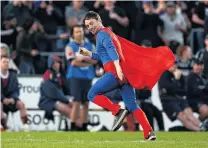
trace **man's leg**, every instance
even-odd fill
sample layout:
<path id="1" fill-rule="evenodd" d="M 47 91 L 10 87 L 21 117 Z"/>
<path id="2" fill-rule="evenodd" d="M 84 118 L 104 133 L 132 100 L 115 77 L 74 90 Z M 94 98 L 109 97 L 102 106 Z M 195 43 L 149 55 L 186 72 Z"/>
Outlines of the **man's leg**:
<path id="1" fill-rule="evenodd" d="M 82 126 L 82 131 L 87 131 L 88 119 L 88 112 L 89 102 L 84 102 L 82 105 L 82 107 L 80 111 L 81 120 Z"/>
<path id="2" fill-rule="evenodd" d="M 167 98 L 163 98 L 162 101 L 163 109 L 171 120 L 173 121 L 177 119 L 181 121 L 184 126 L 185 127 L 189 129 L 194 131 L 198 131 L 200 130 L 199 126 L 197 126 L 191 122 L 190 121 L 187 116 L 187 115 L 184 111 L 184 109 L 188 107 L 187 103 L 185 102 L 187 101 L 175 99 L 175 98 L 171 96 Z"/>
<path id="3" fill-rule="evenodd" d="M 69 79 L 70 91 L 71 95 L 74 97 L 72 105 L 71 118 L 71 131 L 73 131 L 77 130 L 77 126 L 76 126 L 78 118 L 79 118 L 80 114 L 80 108 L 82 96 L 83 90 L 82 92 L 82 87 L 81 80 L 76 78 L 71 78 Z"/>
<path id="4" fill-rule="evenodd" d="M 76 130 L 76 121 L 77 121 L 80 109 L 80 106 L 81 102 L 79 101 L 75 101 L 72 103 L 71 118 L 71 130 Z"/>
<path id="5" fill-rule="evenodd" d="M 69 119 L 70 119 L 71 113 L 71 109 L 69 105 L 63 103 L 58 101 L 55 105 L 55 109 L 65 116 Z"/>
<path id="6" fill-rule="evenodd" d="M 119 112 L 120 108 L 120 105 L 116 104 L 115 104 L 106 97 L 103 94 L 112 90 L 118 87 L 119 85 L 119 83 L 112 73 L 105 73 L 92 87 L 88 93 L 88 99 L 99 106 L 100 106 L 112 112 L 113 115 L 115 115 Z"/>
<path id="7" fill-rule="evenodd" d="M 143 129 L 144 133 L 144 138 L 146 139 L 148 138 L 149 140 L 149 134 L 152 130 L 152 128 L 149 123 L 145 114 L 141 108 L 140 109 L 136 102 L 136 98 L 134 89 L 130 84 L 126 84 L 122 86 L 121 91 L 122 98 L 126 106 L 131 113 L 132 111 L 135 118 L 138 122 L 139 123 L 140 123 Z M 150 140 L 154 140 L 156 139 L 155 135 L 153 136 L 152 136 Z"/>
<path id="8" fill-rule="evenodd" d="M 24 104 L 21 100 L 17 100 L 16 104 L 16 108 L 20 111 L 20 114 L 21 120 L 23 124 L 27 124 L 27 118 L 28 120 L 27 115 L 26 109 Z"/>
<path id="9" fill-rule="evenodd" d="M 1 119 L 1 123 L 4 129 L 3 130 L 7 129 L 7 121 L 5 117 L 4 116 L 3 107 L 3 103 L 1 101 L 1 107 L 0 111 Z"/>
<path id="10" fill-rule="evenodd" d="M 200 115 L 199 118 L 201 121 L 205 121 L 203 120 L 208 119 L 208 105 L 204 104 L 203 104 L 199 107 L 199 111 Z"/>
<path id="11" fill-rule="evenodd" d="M 195 131 L 200 131 L 200 127 L 198 126 L 197 126 L 191 122 L 190 121 L 187 116 L 188 115 L 183 112 L 179 112 L 177 116 L 177 119 L 181 121 L 184 126 L 189 129 Z"/>
<path id="12" fill-rule="evenodd" d="M 200 127 L 200 120 L 196 118 L 193 114 L 193 112 L 191 108 L 189 107 L 187 108 L 186 109 L 185 107 L 184 112 L 190 123 L 191 121 L 196 127 Z"/>

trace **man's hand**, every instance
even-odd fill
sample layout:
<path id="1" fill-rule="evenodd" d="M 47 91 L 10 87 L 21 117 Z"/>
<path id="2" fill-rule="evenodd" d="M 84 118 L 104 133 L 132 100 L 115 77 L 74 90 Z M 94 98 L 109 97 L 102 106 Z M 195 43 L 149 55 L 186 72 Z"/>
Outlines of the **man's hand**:
<path id="1" fill-rule="evenodd" d="M 33 56 L 37 56 L 39 53 L 40 52 L 36 49 L 32 49 L 31 52 L 32 57 Z"/>
<path id="2" fill-rule="evenodd" d="M 80 47 L 79 49 L 79 53 L 82 55 L 90 57 L 92 57 L 92 52 L 91 52 L 85 48 L 84 47 Z"/>
<path id="3" fill-rule="evenodd" d="M 166 46 L 170 46 L 170 41 L 168 40 L 164 40 L 164 42 Z"/>
<path id="4" fill-rule="evenodd" d="M 176 80 L 179 80 L 181 78 L 182 72 L 180 70 L 176 69 L 173 73 Z"/>
<path id="5" fill-rule="evenodd" d="M 118 16 L 116 13 L 112 12 L 108 14 L 110 15 L 108 16 L 112 19 L 116 19 L 115 20 L 119 17 Z"/>
<path id="6" fill-rule="evenodd" d="M 3 101 L 4 104 L 6 105 L 10 104 L 14 104 L 15 102 L 13 98 L 5 98 Z"/>
<path id="7" fill-rule="evenodd" d="M 76 56 L 76 59 L 79 61 L 83 62 L 85 58 L 84 57 L 83 55 L 80 55 Z"/>
<path id="8" fill-rule="evenodd" d="M 120 81 L 123 82 L 124 82 L 124 75 L 120 66 L 117 66 L 116 69 L 117 74 Z"/>
<path id="9" fill-rule="evenodd" d="M 177 24 L 175 26 L 175 30 L 180 31 L 181 31 L 181 26 Z"/>
<path id="10" fill-rule="evenodd" d="M 59 35 L 60 40 L 61 39 L 65 39 L 69 37 L 70 36 L 69 33 L 63 33 Z"/>

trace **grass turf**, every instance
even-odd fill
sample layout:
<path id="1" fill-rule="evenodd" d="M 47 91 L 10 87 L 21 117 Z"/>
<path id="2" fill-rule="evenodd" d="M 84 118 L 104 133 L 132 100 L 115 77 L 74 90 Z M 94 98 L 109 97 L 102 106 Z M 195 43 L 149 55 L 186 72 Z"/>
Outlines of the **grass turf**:
<path id="1" fill-rule="evenodd" d="M 143 141 L 143 133 L 139 132 L 80 132 L 27 132 L 29 133 L 23 132 L 2 132 L 1 135 L 1 140 L 2 148 L 17 148 L 15 147 L 23 148 L 32 147 L 32 148 L 36 147 L 47 148 L 58 148 L 58 147 L 62 148 L 66 147 L 71 148 L 204 148 L 208 147 L 208 132 L 157 132 L 157 140 L 153 142 Z"/>

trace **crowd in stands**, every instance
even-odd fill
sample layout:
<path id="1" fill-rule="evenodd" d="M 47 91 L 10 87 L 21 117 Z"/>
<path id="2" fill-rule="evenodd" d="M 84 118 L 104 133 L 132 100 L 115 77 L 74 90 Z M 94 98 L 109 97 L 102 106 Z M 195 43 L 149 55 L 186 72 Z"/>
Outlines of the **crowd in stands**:
<path id="1" fill-rule="evenodd" d="M 142 1 L 75 1 L 27 1 L 1 1 L 1 57 L 8 57 L 0 60 L 9 60 L 8 65 L 10 69 L 16 70 L 18 74 L 23 75 L 44 74 L 44 82 L 41 86 L 41 98 L 39 103 L 39 107 L 49 112 L 55 109 L 62 113 L 68 118 L 72 119 L 71 127 L 76 130 L 76 125 L 77 119 L 80 115 L 81 124 L 79 129 L 86 131 L 88 107 L 87 95 L 88 89 L 91 85 L 91 80 L 95 77 L 100 77 L 103 73 L 102 65 L 99 62 L 91 61 L 78 55 L 78 48 L 81 46 L 93 51 L 95 50 L 95 43 L 94 36 L 87 31 L 82 24 L 83 17 L 90 9 L 100 14 L 104 27 L 109 27 L 114 33 L 133 42 L 138 45 L 148 47 L 169 46 L 175 55 L 176 61 L 174 65 L 162 75 L 159 84 L 160 97 L 164 111 L 173 122 L 176 119 L 180 120 L 187 129 L 198 131 L 208 129 L 208 28 L 208 1 L 165 1 L 161 0 L 157 1 L 146 0 Z M 154 116 L 158 119 L 159 123 L 163 122 L 161 118 L 161 114 L 156 114 L 158 109 L 148 101 L 151 96 L 151 92 L 143 92 L 138 90 L 137 95 L 138 99 L 141 103 L 141 107 L 148 108 L 145 112 L 152 125 Z M 57 95 L 50 94 L 51 98 L 44 98 L 43 94 L 48 93 L 49 85 Z M 70 103 L 65 95 L 71 94 L 74 98 L 74 102 Z M 8 104 L 7 97 L 11 97 L 10 93 L 5 99 L 1 98 L 2 102 Z M 199 118 L 193 117 L 193 112 L 199 112 Z M 17 105 L 16 108 L 24 110 L 24 106 Z M 164 131 L 164 124 L 159 124 L 160 129 Z M 88 70 L 89 75 L 82 74 L 84 70 Z M 69 86 L 68 90 L 64 91 L 66 82 Z M 57 53 L 62 54 L 61 58 L 53 55 Z M 82 106 L 83 111 L 78 114 L 80 106 Z M 16 97 L 13 104 L 17 103 L 19 99 Z M 7 72 L 1 74 L 1 80 Z M 84 63 L 85 59 L 88 64 Z M 24 116 L 27 113 L 23 112 Z M 78 91 L 83 93 L 76 93 Z M 55 95 L 57 98 L 53 99 Z"/>

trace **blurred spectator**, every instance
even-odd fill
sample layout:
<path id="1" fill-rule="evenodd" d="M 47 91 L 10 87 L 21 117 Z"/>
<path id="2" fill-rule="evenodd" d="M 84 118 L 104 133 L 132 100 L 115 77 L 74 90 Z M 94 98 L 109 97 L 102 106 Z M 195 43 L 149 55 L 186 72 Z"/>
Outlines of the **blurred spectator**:
<path id="1" fill-rule="evenodd" d="M 57 28 L 59 23 L 64 17 L 61 11 L 61 10 L 53 5 L 52 1 L 43 1 L 40 3 L 40 7 L 38 7 L 35 11 L 35 16 L 43 26 L 46 33 L 50 35 L 53 34 L 53 35 L 57 33 Z M 54 52 L 56 49 L 56 42 L 49 41 L 51 47 Z"/>
<path id="2" fill-rule="evenodd" d="M 58 56 L 52 55 L 48 57 L 48 68 L 45 72 L 43 76 L 43 80 L 45 81 L 41 84 L 40 93 L 40 99 L 38 105 L 39 107 L 45 111 L 45 118 L 49 119 L 50 120 L 54 120 L 53 111 L 56 110 L 65 116 L 70 119 L 71 109 L 71 104 L 68 97 L 69 93 L 69 87 L 68 87 L 65 75 L 65 73 L 62 68 L 61 64 L 62 64 L 61 60 Z"/>
<path id="3" fill-rule="evenodd" d="M 142 40 L 150 40 L 152 44 L 153 47 L 157 47 L 162 45 L 163 43 L 160 37 L 159 38 L 159 34 L 161 35 L 161 33 L 157 33 L 162 30 L 163 26 L 163 22 L 162 21 L 157 14 L 154 14 L 153 7 L 153 6 L 152 2 L 148 1 L 145 2 L 144 1 L 142 7 L 143 5 L 144 12 L 138 11 L 136 17 L 136 29 L 135 34 L 136 42 L 139 46 L 140 45 Z"/>
<path id="4" fill-rule="evenodd" d="M 69 1 L 51 1 L 54 7 L 57 8 L 58 8 L 58 9 L 61 13 L 62 17 L 59 19 L 58 20 L 60 21 L 56 22 L 61 26 L 66 26 L 65 17 L 65 11 L 66 7 L 69 3 Z"/>
<path id="5" fill-rule="evenodd" d="M 153 11 L 154 11 L 155 14 L 161 15 L 165 13 L 166 11 L 166 2 L 163 0 L 158 0 L 157 3 L 157 4 Z"/>
<path id="6" fill-rule="evenodd" d="M 116 34 L 122 37 L 127 38 L 129 22 L 128 17 L 127 17 L 125 12 L 122 8 L 115 6 L 115 1 L 104 1 L 104 9 L 100 11 L 99 12 L 101 18 L 104 26 L 107 27 L 108 27 Z"/>
<path id="7" fill-rule="evenodd" d="M 177 49 L 176 53 L 176 57 L 177 65 L 178 69 L 181 71 L 183 76 L 188 76 L 192 69 L 192 52 L 190 47 L 185 45 L 180 45 Z"/>
<path id="8" fill-rule="evenodd" d="M 16 25 L 17 25 L 17 21 L 14 15 L 12 14 L 11 14 L 7 16 L 2 23 L 1 30 L 1 42 L 6 43 L 8 46 L 14 50 L 15 50 L 16 44 L 16 38 L 18 33 L 18 29 L 20 29 L 20 27 L 17 28 Z"/>
<path id="9" fill-rule="evenodd" d="M 124 10 L 129 20 L 129 25 L 127 29 L 128 29 L 127 38 L 125 39 L 127 39 L 134 42 L 135 39 L 133 38 L 135 37 L 134 34 L 135 29 L 137 24 L 136 23 L 136 19 L 135 15 L 137 12 L 138 11 L 136 6 L 136 2 L 134 1 L 116 1 L 116 6 L 118 6 Z"/>
<path id="10" fill-rule="evenodd" d="M 59 35 L 60 36 L 54 35 L 49 35 L 45 33 L 43 27 L 37 22 L 33 19 L 28 19 L 23 26 L 24 30 L 18 34 L 17 39 L 17 45 L 16 50 L 17 48 L 17 55 L 19 56 L 20 60 L 19 68 L 21 73 L 26 74 L 43 73 L 45 69 L 46 63 L 45 65 L 45 61 L 43 57 L 40 57 L 40 51 L 51 51 L 50 40 L 52 40 L 60 38 L 65 38 L 69 36 L 67 33 Z"/>
<path id="11" fill-rule="evenodd" d="M 32 17 L 33 15 L 33 8 L 32 1 L 11 1 L 4 7 L 2 16 L 5 18 L 6 18 L 11 15 L 14 15 L 17 20 L 17 24 L 18 26 L 22 26 L 24 24 L 25 20 Z"/>
<path id="12" fill-rule="evenodd" d="M 46 33 L 49 34 L 56 34 L 56 30 L 58 22 L 62 17 L 63 19 L 63 16 L 60 10 L 53 5 L 52 2 L 43 1 L 40 3 L 40 7 L 36 9 L 35 14 L 35 16 L 40 22 L 43 26 Z"/>
<path id="13" fill-rule="evenodd" d="M 184 79 L 179 69 L 178 71 L 176 64 L 174 64 L 169 70 L 163 73 L 159 81 L 160 95 L 161 100 L 163 108 L 163 109 L 169 118 L 173 121 L 177 119 L 181 121 L 184 126 L 188 129 L 195 131 L 200 131 L 200 121 L 196 118 L 193 115 L 192 109 L 190 108 L 186 99 L 187 98 L 184 83 Z"/>
<path id="14" fill-rule="evenodd" d="M 74 27 L 73 26 L 78 24 L 82 24 L 82 21 L 84 17 L 87 12 L 87 10 L 84 6 L 84 1 L 82 1 L 75 0 L 71 2 L 73 3 L 72 4 L 71 6 L 67 6 L 65 12 L 65 18 L 68 28 Z"/>
<path id="15" fill-rule="evenodd" d="M 98 12 L 104 8 L 104 1 L 100 0 L 96 0 L 94 1 L 85 1 L 85 3 L 84 4 L 87 9 L 90 10 L 97 12 Z"/>
<path id="16" fill-rule="evenodd" d="M 199 61 L 203 61 L 204 65 L 204 74 L 208 80 L 208 34 L 207 34 L 204 41 L 205 45 L 205 48 L 204 48 L 197 52 L 195 58 L 201 60 Z"/>
<path id="17" fill-rule="evenodd" d="M 1 108 L 0 112 L 1 116 L 1 123 L 4 129 L 7 129 L 6 118 L 3 113 L 3 112 L 7 114 L 7 116 L 9 112 L 15 112 L 19 109 L 20 113 L 21 120 L 24 125 L 24 130 L 30 130 L 27 128 L 29 128 L 27 124 L 27 116 L 26 109 L 24 104 L 19 98 L 19 85 L 16 72 L 14 70 L 10 70 L 9 67 L 9 60 L 7 56 L 1 56 L 1 73 L 0 71 L 1 77 Z"/>
<path id="18" fill-rule="evenodd" d="M 208 16 L 206 16 L 204 28 L 204 34 L 207 35 L 208 35 Z"/>
<path id="19" fill-rule="evenodd" d="M 163 39 L 164 43 L 168 46 L 170 46 L 171 42 L 177 42 L 181 44 L 184 44 L 184 40 L 183 33 L 186 32 L 186 24 L 184 18 L 181 14 L 177 14 L 176 11 L 176 6 L 174 2 L 170 1 L 168 1 L 167 4 L 167 12 L 161 16 L 162 21 L 163 19 L 164 24 Z"/>
<path id="20" fill-rule="evenodd" d="M 193 66 L 193 70 L 191 74 L 189 75 L 188 80 L 188 101 L 190 106 L 192 107 L 193 111 L 197 112 L 200 114 L 199 118 L 202 122 L 203 121 L 206 119 L 208 119 L 208 84 L 206 84 L 206 80 L 202 77 L 203 67 L 203 62 L 198 60 L 195 60 Z"/>
<path id="21" fill-rule="evenodd" d="M 194 12 L 192 16 L 192 23 L 193 21 L 192 27 L 195 29 L 196 33 L 196 38 L 197 36 L 196 40 L 198 44 L 198 50 L 203 48 L 204 47 L 203 40 L 204 36 L 203 31 L 205 30 L 203 30 L 205 23 L 205 19 L 207 15 L 208 17 L 208 1 L 204 0 L 206 1 L 200 1 L 198 5 L 196 7 Z"/>
<path id="22" fill-rule="evenodd" d="M 83 61 L 87 60 L 95 64 L 96 62 L 87 57 L 85 57 L 81 55 L 79 55 L 79 48 L 82 47 L 86 48 L 91 51 L 95 50 L 93 44 L 88 41 L 85 39 L 83 26 L 79 25 L 74 25 L 76 26 L 73 26 L 71 31 L 73 40 L 68 43 L 65 50 L 65 54 L 68 62 L 67 74 L 67 78 L 69 82 L 71 95 L 74 97 L 71 116 L 71 129 L 72 131 L 81 129 L 79 130 L 85 131 L 87 130 L 88 116 L 88 111 L 89 101 L 87 97 L 88 92 L 91 87 L 92 81 L 95 75 L 93 66 L 91 66 L 91 64 Z M 78 116 L 82 117 L 81 118 L 81 127 L 77 126 L 78 122 L 77 121 Z M 81 104 L 82 106 L 81 111 L 80 108 Z"/>
<path id="23" fill-rule="evenodd" d="M 16 47 L 17 53 L 20 59 L 20 63 L 19 68 L 20 68 L 20 72 L 24 74 L 34 74 L 35 72 L 35 68 L 33 62 L 37 56 L 38 54 L 39 56 L 39 49 L 38 51 L 37 46 L 35 43 L 35 33 L 37 30 L 37 25 L 35 24 L 33 19 L 28 19 L 23 26 L 24 30 L 18 34 Z"/>
<path id="24" fill-rule="evenodd" d="M 14 62 L 12 58 L 10 58 L 10 54 L 9 47 L 6 45 L 8 44 L 0 43 L 0 47 L 1 49 L 0 53 L 0 57 L 3 56 L 4 56 L 8 57 L 9 61 L 9 69 L 12 69 L 18 72 L 19 74 L 20 72 L 18 68 Z"/>

